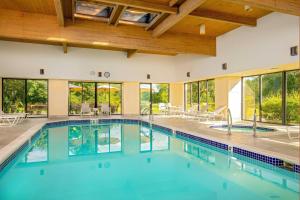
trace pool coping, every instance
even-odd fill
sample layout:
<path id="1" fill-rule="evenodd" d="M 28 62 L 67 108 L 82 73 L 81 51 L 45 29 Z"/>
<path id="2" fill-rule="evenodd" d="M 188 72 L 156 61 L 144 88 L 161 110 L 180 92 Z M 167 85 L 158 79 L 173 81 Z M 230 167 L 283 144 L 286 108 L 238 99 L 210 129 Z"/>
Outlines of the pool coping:
<path id="1" fill-rule="evenodd" d="M 97 118 L 98 122 L 110 121 L 121 122 L 140 122 L 146 124 L 150 124 L 158 128 L 168 131 L 174 135 L 188 139 L 215 147 L 257 160 L 282 168 L 286 162 L 292 165 L 292 170 L 289 171 L 300 173 L 300 169 L 299 160 L 295 160 L 277 152 L 268 151 L 243 144 L 238 144 L 225 140 L 221 138 L 217 138 L 213 136 L 205 135 L 198 132 L 186 131 L 186 130 L 163 124 L 159 122 L 150 122 L 146 120 L 136 117 L 116 118 L 111 118 Z M 66 125 L 72 122 L 78 122 L 89 121 L 92 119 L 86 118 L 70 119 L 55 120 L 47 122 L 43 122 L 35 125 L 26 131 L 7 145 L 0 149 L 0 172 L 24 147 L 24 145 L 30 144 L 35 135 L 43 128 L 49 126 L 57 124 L 58 125 Z"/>

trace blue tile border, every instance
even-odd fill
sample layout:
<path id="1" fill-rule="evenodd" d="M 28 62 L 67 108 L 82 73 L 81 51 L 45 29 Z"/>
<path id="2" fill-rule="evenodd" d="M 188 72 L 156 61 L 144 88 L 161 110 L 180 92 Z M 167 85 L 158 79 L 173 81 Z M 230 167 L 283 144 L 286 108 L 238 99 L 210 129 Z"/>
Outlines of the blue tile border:
<path id="1" fill-rule="evenodd" d="M 191 139 L 197 141 L 198 141 L 205 144 L 219 148 L 219 149 L 228 150 L 228 146 L 229 145 L 225 144 L 211 140 L 207 139 L 197 136 L 186 133 L 180 131 L 176 131 L 176 136 L 179 136 Z"/>
<path id="2" fill-rule="evenodd" d="M 237 147 L 233 147 L 233 153 L 239 154 L 253 159 L 258 160 L 263 162 L 268 163 L 272 165 L 282 167 L 284 163 L 284 161 L 280 159 L 268 156 L 263 155 L 258 153 L 256 153 L 246 150 Z"/>
<path id="3" fill-rule="evenodd" d="M 293 171 L 299 173 L 300 173 L 300 165 L 294 164 L 293 167 Z"/>
<path id="4" fill-rule="evenodd" d="M 29 141 L 27 141 L 22 145 L 12 154 L 2 163 L 0 165 L 0 172 L 9 164 L 14 160 L 19 153 L 29 146 Z"/>
<path id="5" fill-rule="evenodd" d="M 40 135 L 44 129 L 70 125 L 79 125 L 90 124 L 91 120 L 89 119 L 82 119 L 80 120 L 70 120 L 54 122 L 48 122 L 27 141 L 21 146 L 11 155 L 2 163 L 0 165 L 0 172 L 22 151 L 29 146 L 30 142 L 36 140 Z M 177 138 L 188 139 L 193 141 L 199 143 L 205 144 L 215 148 L 228 151 L 229 149 L 229 145 L 204 138 L 202 137 L 179 131 L 174 130 L 160 125 L 152 124 L 152 128 L 155 130 L 160 131 L 171 136 L 173 133 L 175 131 Z M 257 153 L 237 147 L 233 146 L 233 153 L 242 156 L 259 161 L 270 164 L 276 167 L 283 167 L 284 161 L 280 159 L 273 157 Z M 97 123 L 116 123 L 135 124 L 139 124 L 144 126 L 151 127 L 150 123 L 146 121 L 135 119 L 97 119 Z M 292 164 L 292 171 L 300 174 L 300 165 Z"/>

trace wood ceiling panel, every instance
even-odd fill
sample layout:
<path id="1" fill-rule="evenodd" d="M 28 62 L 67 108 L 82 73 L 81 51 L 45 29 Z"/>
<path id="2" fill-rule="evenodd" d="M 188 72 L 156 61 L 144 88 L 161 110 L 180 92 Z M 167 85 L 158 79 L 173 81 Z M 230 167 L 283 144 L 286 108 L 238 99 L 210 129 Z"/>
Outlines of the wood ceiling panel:
<path id="1" fill-rule="evenodd" d="M 0 8 L 7 9 L 23 11 L 25 12 L 38 13 L 53 15 L 56 15 L 55 7 L 54 5 L 54 1 L 52 0 L 0 0 Z"/>
<path id="2" fill-rule="evenodd" d="M 215 21 L 203 19 L 196 17 L 191 16 L 187 16 L 173 27 L 169 30 L 169 32 L 173 32 L 186 33 L 195 34 L 200 36 L 199 32 L 199 28 L 200 24 L 205 24 L 206 26 L 206 36 L 216 37 L 239 27 L 239 25 L 232 24 L 228 23 Z"/>
<path id="3" fill-rule="evenodd" d="M 231 3 L 227 1 L 226 2 L 221 0 L 207 0 L 199 9 L 199 10 L 204 9 L 221 12 L 232 14 L 245 17 L 258 18 L 259 18 L 268 14 L 271 12 L 263 9 L 257 8 L 252 7 L 252 11 L 249 12 L 244 10 L 244 6 L 243 4 L 239 4 Z"/>

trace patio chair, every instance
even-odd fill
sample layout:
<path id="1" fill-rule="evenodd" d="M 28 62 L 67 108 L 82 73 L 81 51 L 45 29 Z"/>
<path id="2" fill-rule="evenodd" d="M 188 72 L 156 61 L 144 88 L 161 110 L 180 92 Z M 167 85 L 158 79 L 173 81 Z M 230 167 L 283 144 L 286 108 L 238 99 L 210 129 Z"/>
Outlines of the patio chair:
<path id="1" fill-rule="evenodd" d="M 299 139 L 300 137 L 299 138 L 300 134 L 299 125 L 297 126 L 286 126 L 286 131 L 290 140 Z"/>
<path id="2" fill-rule="evenodd" d="M 101 114 L 104 115 L 110 115 L 111 114 L 110 110 L 110 106 L 107 104 L 101 104 Z"/>
<path id="3" fill-rule="evenodd" d="M 83 103 L 81 106 L 81 110 L 80 115 L 82 116 L 87 115 L 90 116 L 88 115 L 93 115 L 94 114 L 91 109 L 88 103 Z"/>
<path id="4" fill-rule="evenodd" d="M 168 107 L 166 103 L 160 103 L 158 104 L 159 108 L 159 112 L 165 115 L 169 114 L 168 113 Z"/>

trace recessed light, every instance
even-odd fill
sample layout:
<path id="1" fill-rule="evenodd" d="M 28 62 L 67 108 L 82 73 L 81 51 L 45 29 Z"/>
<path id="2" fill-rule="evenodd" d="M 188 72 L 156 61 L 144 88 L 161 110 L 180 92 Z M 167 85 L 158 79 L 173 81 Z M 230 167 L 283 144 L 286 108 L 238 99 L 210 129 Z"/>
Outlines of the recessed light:
<path id="1" fill-rule="evenodd" d="M 200 24 L 199 29 L 200 36 L 201 35 L 205 35 L 206 33 L 206 28 L 205 24 Z"/>
<path id="2" fill-rule="evenodd" d="M 244 8 L 245 11 L 249 12 L 253 11 L 252 7 L 249 5 L 245 5 Z"/>

